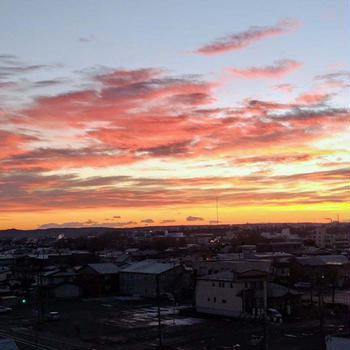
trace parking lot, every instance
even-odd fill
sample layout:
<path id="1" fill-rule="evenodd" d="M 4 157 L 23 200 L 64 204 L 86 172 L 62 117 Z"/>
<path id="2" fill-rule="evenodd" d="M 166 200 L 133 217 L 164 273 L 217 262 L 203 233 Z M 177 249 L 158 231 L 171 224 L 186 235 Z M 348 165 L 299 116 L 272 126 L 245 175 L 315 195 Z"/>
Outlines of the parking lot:
<path id="1" fill-rule="evenodd" d="M 115 349 L 155 349 L 158 343 L 158 331 L 157 306 L 151 300 L 138 300 L 114 298 L 109 298 L 68 301 L 50 301 L 48 309 L 59 313 L 61 319 L 48 321 L 42 324 L 39 329 L 35 329 L 33 307 L 30 303 L 18 306 L 10 313 L 0 315 L 0 334 L 16 337 L 19 349 L 24 350 L 35 348 L 36 344 L 40 344 L 42 350 L 46 349 L 50 350 L 59 349 L 71 350 L 84 349 L 108 350 Z M 234 344 L 240 344 L 241 348 L 252 349 L 262 348 L 264 339 L 268 342 L 269 349 L 304 349 L 311 350 L 320 348 L 319 320 L 313 320 L 279 324 L 269 322 L 264 326 L 261 322 L 199 315 L 192 312 L 185 312 L 186 306 L 175 306 L 170 302 L 163 302 L 161 306 L 162 343 L 167 345 L 172 349 L 200 349 L 204 350 L 217 349 L 232 349 Z M 349 330 L 348 318 L 325 320 L 325 331 L 334 333 L 339 330 L 344 331 Z"/>

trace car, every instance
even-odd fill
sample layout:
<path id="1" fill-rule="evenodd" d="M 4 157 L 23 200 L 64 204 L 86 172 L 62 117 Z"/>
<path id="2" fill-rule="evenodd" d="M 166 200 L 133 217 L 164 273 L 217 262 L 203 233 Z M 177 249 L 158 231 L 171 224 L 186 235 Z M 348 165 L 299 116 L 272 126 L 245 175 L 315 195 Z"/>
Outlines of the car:
<path id="1" fill-rule="evenodd" d="M 262 336 L 259 336 L 252 334 L 250 339 L 248 340 L 248 344 L 252 346 L 256 346 L 260 344 L 262 342 L 263 338 Z"/>
<path id="2" fill-rule="evenodd" d="M 0 306 L 0 313 L 4 313 L 12 311 L 12 308 L 3 306 Z"/>
<path id="3" fill-rule="evenodd" d="M 272 308 L 268 308 L 266 314 L 268 320 L 272 322 L 281 323 L 283 322 L 283 319 L 281 313 L 277 310 Z"/>
<path id="4" fill-rule="evenodd" d="M 53 320 L 51 321 L 60 320 L 61 317 L 59 312 L 53 311 L 51 312 L 49 312 L 48 316 L 48 320 Z"/>
<path id="5" fill-rule="evenodd" d="M 160 299 L 163 300 L 175 302 L 175 299 L 173 294 L 171 293 L 164 293 L 160 294 Z"/>
<path id="6" fill-rule="evenodd" d="M 298 289 L 310 289 L 312 285 L 310 284 L 312 283 L 306 282 L 298 282 L 294 284 L 294 287 Z"/>

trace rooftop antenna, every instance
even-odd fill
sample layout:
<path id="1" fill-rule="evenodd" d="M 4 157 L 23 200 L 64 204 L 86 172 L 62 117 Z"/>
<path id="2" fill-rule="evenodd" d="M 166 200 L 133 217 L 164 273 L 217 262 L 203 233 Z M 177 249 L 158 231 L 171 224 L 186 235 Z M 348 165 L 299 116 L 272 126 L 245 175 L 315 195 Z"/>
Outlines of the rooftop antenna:
<path id="1" fill-rule="evenodd" d="M 217 218 L 216 222 L 217 220 L 217 226 L 219 222 L 218 211 L 218 197 L 216 197 L 216 214 Z"/>

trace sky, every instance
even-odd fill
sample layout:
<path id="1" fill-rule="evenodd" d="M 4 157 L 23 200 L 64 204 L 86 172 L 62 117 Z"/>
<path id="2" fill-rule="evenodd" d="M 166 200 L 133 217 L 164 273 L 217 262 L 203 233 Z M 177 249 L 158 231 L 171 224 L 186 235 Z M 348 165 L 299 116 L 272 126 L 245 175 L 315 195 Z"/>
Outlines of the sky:
<path id="1" fill-rule="evenodd" d="M 22 229 L 95 226 L 124 227 L 155 225 L 212 224 L 232 224 L 264 222 L 324 222 L 350 219 L 349 80 L 349 4 L 347 0 L 260 1 L 158 0 L 110 1 L 70 0 L 58 1 L 35 0 L 29 1 L 1 0 L 0 8 L 0 229 L 15 228 Z"/>

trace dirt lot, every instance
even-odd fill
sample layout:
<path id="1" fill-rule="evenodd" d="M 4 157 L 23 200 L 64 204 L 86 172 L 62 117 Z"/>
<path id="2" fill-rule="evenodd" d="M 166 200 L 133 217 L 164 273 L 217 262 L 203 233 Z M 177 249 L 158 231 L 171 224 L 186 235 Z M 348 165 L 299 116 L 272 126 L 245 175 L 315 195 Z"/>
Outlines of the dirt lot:
<path id="1" fill-rule="evenodd" d="M 35 348 L 35 343 L 40 344 L 42 350 L 47 349 L 51 350 L 60 349 L 68 350 L 89 349 L 104 350 L 119 349 L 141 350 L 155 349 L 158 343 L 157 308 L 153 301 L 146 300 L 134 301 L 115 298 L 104 298 L 92 300 L 58 301 L 50 301 L 47 306 L 48 310 L 60 312 L 60 320 L 44 322 L 37 331 L 33 328 L 34 320 L 33 306 L 29 304 L 17 306 L 10 314 L 0 314 L 0 334 L 13 336 L 17 338 L 19 348 L 25 350 Z M 217 349 L 233 349 L 233 345 L 240 344 L 242 349 L 260 349 L 264 348 L 263 340 L 256 346 L 251 345 L 254 336 L 263 338 L 264 334 L 268 344 L 268 349 L 304 350 L 321 350 L 319 327 L 319 321 L 313 320 L 283 323 L 282 325 L 269 323 L 264 327 L 262 323 L 201 315 L 180 312 L 183 307 L 175 307 L 170 303 L 163 302 L 161 308 L 161 316 L 163 343 L 173 349 L 200 349 L 204 350 Z M 349 332 L 349 317 L 345 313 L 332 319 L 325 319 L 325 333 Z"/>

